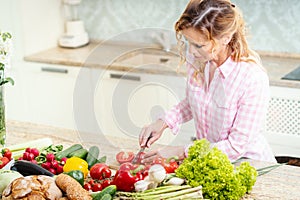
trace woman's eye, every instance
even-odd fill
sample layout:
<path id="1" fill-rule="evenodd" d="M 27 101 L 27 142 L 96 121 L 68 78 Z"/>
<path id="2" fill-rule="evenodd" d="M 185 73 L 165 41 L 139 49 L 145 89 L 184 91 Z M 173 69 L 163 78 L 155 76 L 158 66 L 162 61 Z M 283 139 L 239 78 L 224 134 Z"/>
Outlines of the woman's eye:
<path id="1" fill-rule="evenodd" d="M 205 45 L 202 45 L 194 44 L 195 47 L 200 49 L 201 48 Z"/>

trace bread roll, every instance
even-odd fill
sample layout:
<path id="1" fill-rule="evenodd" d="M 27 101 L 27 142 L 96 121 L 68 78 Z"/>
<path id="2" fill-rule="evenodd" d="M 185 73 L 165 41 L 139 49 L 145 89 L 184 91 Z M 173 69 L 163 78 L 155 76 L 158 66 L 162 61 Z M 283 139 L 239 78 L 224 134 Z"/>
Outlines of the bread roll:
<path id="1" fill-rule="evenodd" d="M 42 175 L 36 175 L 32 176 L 28 176 L 15 179 L 11 184 L 6 187 L 2 194 L 2 200 L 13 200 L 17 199 L 24 200 L 54 200 L 58 199 L 62 197 L 62 193 L 55 183 L 55 179 L 51 177 Z"/>

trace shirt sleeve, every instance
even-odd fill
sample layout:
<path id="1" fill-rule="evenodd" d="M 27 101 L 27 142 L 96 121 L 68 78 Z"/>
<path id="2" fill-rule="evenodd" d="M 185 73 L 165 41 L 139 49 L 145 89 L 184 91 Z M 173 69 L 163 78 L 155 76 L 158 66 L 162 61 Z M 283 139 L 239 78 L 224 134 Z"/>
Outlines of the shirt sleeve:
<path id="1" fill-rule="evenodd" d="M 266 74 L 259 80 L 252 80 L 247 86 L 246 90 L 242 96 L 238 104 L 238 109 L 234 123 L 230 133 L 227 139 L 213 144 L 212 145 L 217 147 L 221 150 L 228 155 L 229 159 L 232 161 L 236 160 L 243 156 L 243 155 L 249 146 L 249 142 L 260 134 L 260 131 L 263 126 L 267 111 L 270 94 L 269 93 L 269 83 L 268 78 Z"/>
<path id="2" fill-rule="evenodd" d="M 163 118 L 162 118 L 174 134 L 176 134 L 179 132 L 180 126 L 181 124 L 186 122 L 192 119 L 192 114 L 189 102 L 187 96 L 186 98 L 173 107 L 172 109 L 166 112 Z"/>

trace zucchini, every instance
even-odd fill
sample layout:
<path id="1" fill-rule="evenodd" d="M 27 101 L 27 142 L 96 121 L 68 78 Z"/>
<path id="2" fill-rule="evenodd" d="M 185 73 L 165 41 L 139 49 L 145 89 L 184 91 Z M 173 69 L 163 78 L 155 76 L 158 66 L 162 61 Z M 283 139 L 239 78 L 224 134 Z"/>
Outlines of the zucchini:
<path id="1" fill-rule="evenodd" d="M 29 161 L 23 160 L 19 160 L 14 162 L 10 169 L 18 172 L 24 176 L 37 175 L 44 175 L 52 177 L 55 175 L 53 174 L 47 170 L 38 165 L 33 163 Z"/>
<path id="2" fill-rule="evenodd" d="M 68 155 L 75 151 L 83 148 L 81 144 L 75 144 L 66 149 L 60 152 L 59 152 L 55 155 L 56 159 L 60 161 L 62 158 L 70 156 Z"/>
<path id="3" fill-rule="evenodd" d="M 93 199 L 94 200 L 102 200 L 102 197 L 106 196 L 104 195 L 108 196 L 109 195 L 111 198 L 111 199 L 115 196 L 117 189 L 116 185 L 111 185 L 109 186 L 108 186 L 101 191 L 96 193 L 92 193 L 91 195 Z M 107 195 L 105 194 L 109 194 Z"/>
<path id="4" fill-rule="evenodd" d="M 91 146 L 89 149 L 86 159 L 86 160 L 88 164 L 88 168 L 90 169 L 97 161 L 99 155 L 99 151 L 100 152 L 98 147 L 96 146 Z"/>
<path id="5" fill-rule="evenodd" d="M 83 149 L 79 149 L 75 151 L 74 151 L 67 156 L 68 157 L 78 157 L 85 160 L 86 156 L 87 156 L 88 152 L 86 149 L 82 148 Z"/>

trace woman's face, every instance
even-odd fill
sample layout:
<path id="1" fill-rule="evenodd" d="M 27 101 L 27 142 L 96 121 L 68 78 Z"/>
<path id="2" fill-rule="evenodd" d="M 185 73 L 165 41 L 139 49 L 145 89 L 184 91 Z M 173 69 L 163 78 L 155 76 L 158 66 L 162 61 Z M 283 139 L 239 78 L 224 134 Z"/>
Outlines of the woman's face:
<path id="1" fill-rule="evenodd" d="M 188 28 L 181 31 L 184 37 L 185 41 L 186 49 L 189 53 L 193 55 L 193 56 L 196 60 L 206 62 L 212 59 L 212 53 L 213 45 L 212 41 L 206 39 L 197 31 L 193 28 Z"/>

